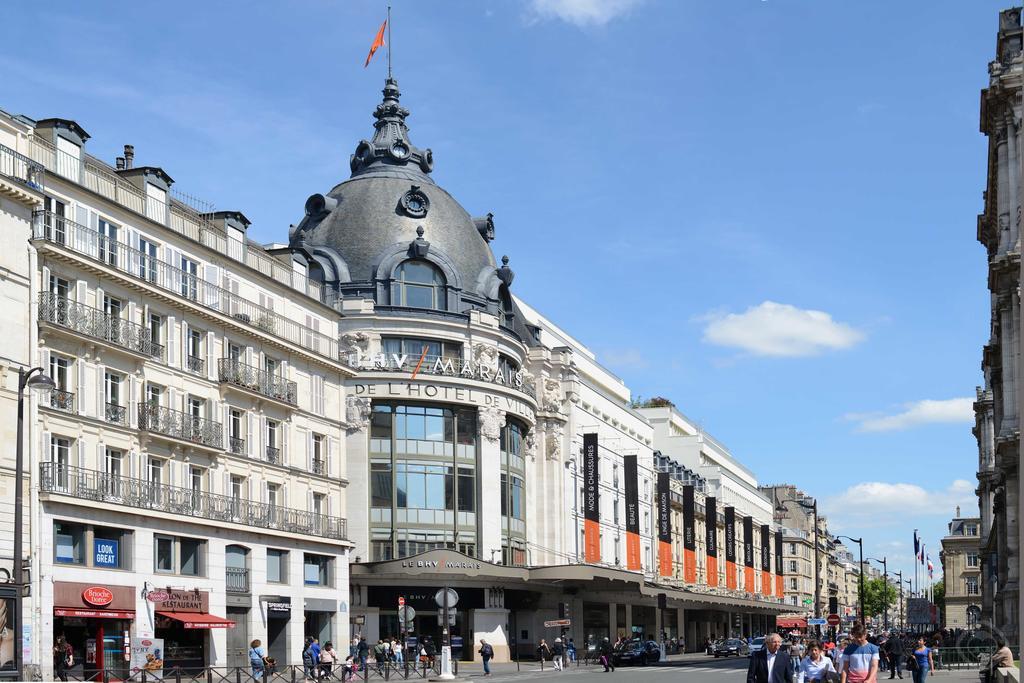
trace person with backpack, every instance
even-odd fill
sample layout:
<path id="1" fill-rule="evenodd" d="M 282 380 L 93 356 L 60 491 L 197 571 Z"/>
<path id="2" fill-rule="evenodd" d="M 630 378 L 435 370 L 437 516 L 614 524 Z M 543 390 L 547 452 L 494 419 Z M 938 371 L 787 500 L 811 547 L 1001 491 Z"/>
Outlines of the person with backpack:
<path id="1" fill-rule="evenodd" d="M 267 661 L 267 657 L 265 649 L 261 647 L 261 641 L 255 638 L 250 644 L 248 654 L 250 662 L 251 672 L 253 679 L 259 680 L 263 678 L 265 673 Z"/>
<path id="2" fill-rule="evenodd" d="M 378 672 L 381 672 L 384 664 L 387 661 L 386 652 L 383 639 L 378 639 L 378 640 L 373 649 L 374 656 L 376 664 L 376 668 Z"/>
<path id="3" fill-rule="evenodd" d="M 357 647 L 357 657 L 359 665 L 359 671 L 363 671 L 365 670 L 369 652 L 369 646 L 366 641 L 365 636 L 360 635 Z"/>
<path id="4" fill-rule="evenodd" d="M 563 667 L 563 657 L 564 649 L 562 641 L 558 636 L 555 640 L 551 649 L 552 657 L 552 662 L 556 670 L 562 671 Z"/>
<path id="5" fill-rule="evenodd" d="M 491 676 L 489 663 L 494 655 L 493 647 L 483 639 L 481 639 L 481 646 L 478 652 L 481 656 L 483 664 L 484 676 L 487 677 Z"/>
<path id="6" fill-rule="evenodd" d="M 315 680 L 314 669 L 314 660 L 310 651 L 310 646 L 314 639 L 311 637 L 307 636 L 305 640 L 301 656 L 305 680 Z"/>
<path id="7" fill-rule="evenodd" d="M 610 643 L 608 637 L 605 637 L 599 646 L 598 650 L 600 654 L 600 662 L 604 667 L 604 672 L 614 672 L 615 668 L 612 662 L 611 656 L 612 652 L 612 648 Z"/>

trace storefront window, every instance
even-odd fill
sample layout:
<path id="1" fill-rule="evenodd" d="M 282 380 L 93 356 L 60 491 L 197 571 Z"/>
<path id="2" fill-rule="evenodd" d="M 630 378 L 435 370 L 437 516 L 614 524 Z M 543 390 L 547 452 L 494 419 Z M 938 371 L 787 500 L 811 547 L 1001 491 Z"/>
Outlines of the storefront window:
<path id="1" fill-rule="evenodd" d="M 59 563 L 74 564 L 84 564 L 85 525 L 62 522 L 54 522 L 55 550 L 55 561 Z"/>
<path id="2" fill-rule="evenodd" d="M 309 554 L 304 554 L 304 585 L 318 585 L 325 586 L 329 585 L 329 576 L 328 571 L 330 558 L 324 556 Z"/>
<path id="3" fill-rule="evenodd" d="M 283 583 L 287 581 L 287 574 L 286 569 L 288 552 L 284 550 L 272 549 L 267 548 L 267 581 L 275 583 Z"/>

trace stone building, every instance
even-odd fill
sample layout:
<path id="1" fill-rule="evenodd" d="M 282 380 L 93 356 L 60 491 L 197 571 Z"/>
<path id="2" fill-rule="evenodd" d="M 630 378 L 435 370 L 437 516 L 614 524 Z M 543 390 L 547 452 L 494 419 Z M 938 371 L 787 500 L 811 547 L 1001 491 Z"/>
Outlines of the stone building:
<path id="1" fill-rule="evenodd" d="M 981 592 L 980 531 L 980 517 L 962 517 L 958 506 L 956 514 L 948 525 L 948 534 L 941 539 L 940 559 L 942 567 L 945 592 L 944 627 L 954 629 L 975 629 L 980 625 L 982 614 L 980 603 Z"/>
<path id="2" fill-rule="evenodd" d="M 981 93 L 980 129 L 988 138 L 987 179 L 984 195 L 984 209 L 977 220 L 977 238 L 986 249 L 991 307 L 989 338 L 981 353 L 984 385 L 977 389 L 974 432 L 978 443 L 978 490 L 980 514 L 982 621 L 1015 643 L 1019 636 L 1020 531 L 1018 514 L 1020 505 L 1019 474 L 1020 443 L 1019 372 L 1021 317 L 1020 280 L 1021 106 L 1023 68 L 1021 11 L 1019 7 L 1000 12 L 995 59 L 989 63 L 989 85 Z"/>

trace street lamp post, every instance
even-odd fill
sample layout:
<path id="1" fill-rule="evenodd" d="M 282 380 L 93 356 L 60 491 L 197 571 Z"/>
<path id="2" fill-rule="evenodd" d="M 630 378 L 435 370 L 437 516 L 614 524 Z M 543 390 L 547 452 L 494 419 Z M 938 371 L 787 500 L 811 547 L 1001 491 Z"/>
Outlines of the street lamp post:
<path id="1" fill-rule="evenodd" d="M 894 573 L 898 577 L 899 593 L 899 625 L 901 631 L 904 628 L 903 617 L 903 585 L 902 570 Z"/>
<path id="2" fill-rule="evenodd" d="M 860 619 L 862 624 L 866 623 L 866 617 L 864 609 L 864 567 L 863 544 L 863 537 L 859 538 L 855 538 L 848 536 L 837 536 L 837 538 L 844 538 L 858 544 L 859 548 L 859 556 L 860 560 L 859 567 L 859 595 Z"/>
<path id="3" fill-rule="evenodd" d="M 16 451 L 15 476 L 14 544 L 13 575 L 15 587 L 14 621 L 15 645 L 15 667 L 19 680 L 24 680 L 23 643 L 24 628 L 22 623 L 23 615 L 24 578 L 23 571 L 23 508 L 24 504 L 23 485 L 24 451 L 24 392 L 26 388 L 45 392 L 55 389 L 54 382 L 40 366 L 27 370 L 19 367 L 18 374 Z"/>
<path id="4" fill-rule="evenodd" d="M 889 584 L 887 578 L 887 559 L 884 555 L 881 560 L 874 558 L 866 558 L 870 561 L 874 561 L 882 564 L 883 568 L 883 629 L 887 631 L 889 627 L 888 620 L 888 595 L 887 593 Z"/>
<path id="5" fill-rule="evenodd" d="M 913 584 L 912 579 L 908 578 L 903 581 L 909 586 L 907 587 L 911 590 L 910 595 L 912 598 L 912 588 Z M 904 621 L 904 629 L 907 630 L 907 625 Z"/>
<path id="6" fill-rule="evenodd" d="M 811 510 L 813 515 L 814 547 L 813 553 L 815 590 L 814 591 L 814 617 L 819 619 L 820 615 L 819 607 L 820 603 L 820 574 L 819 551 L 818 520 L 818 511 L 816 499 L 812 499 L 813 502 L 809 504 L 804 500 L 797 500 L 792 500 L 805 509 Z M 780 512 L 789 511 L 785 504 L 791 501 L 779 501 L 776 509 Z"/>

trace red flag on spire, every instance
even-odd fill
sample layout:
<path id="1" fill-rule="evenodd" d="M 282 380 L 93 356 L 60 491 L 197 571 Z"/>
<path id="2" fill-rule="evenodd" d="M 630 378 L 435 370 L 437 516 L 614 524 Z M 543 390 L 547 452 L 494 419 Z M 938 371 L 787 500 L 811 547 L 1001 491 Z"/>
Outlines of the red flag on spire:
<path id="1" fill-rule="evenodd" d="M 381 47 L 385 45 L 385 40 L 384 36 L 388 21 L 385 20 L 378 31 L 370 48 L 368 55 L 364 64 L 364 69 L 369 64 L 376 51 Z"/>

